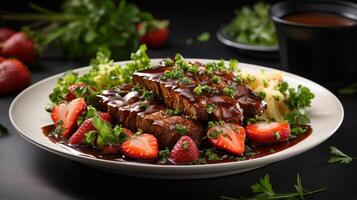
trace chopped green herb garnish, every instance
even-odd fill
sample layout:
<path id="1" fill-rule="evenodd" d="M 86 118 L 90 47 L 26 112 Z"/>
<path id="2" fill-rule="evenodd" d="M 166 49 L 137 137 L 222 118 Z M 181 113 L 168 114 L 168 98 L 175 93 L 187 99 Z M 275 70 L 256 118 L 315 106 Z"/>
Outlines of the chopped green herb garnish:
<path id="1" fill-rule="evenodd" d="M 234 81 L 238 84 L 242 84 L 243 82 L 240 76 L 238 75 L 236 76 Z"/>
<path id="2" fill-rule="evenodd" d="M 93 130 L 94 131 L 90 131 L 86 133 L 85 134 L 85 141 L 84 139 L 85 144 L 90 145 L 94 145 L 95 140 L 96 136 L 98 133 L 97 131 Z"/>
<path id="3" fill-rule="evenodd" d="M 301 110 L 295 110 L 291 112 L 287 114 L 287 115 L 283 118 L 289 122 L 289 124 L 296 125 L 306 125 L 310 123 L 310 120 L 306 114 Z"/>
<path id="4" fill-rule="evenodd" d="M 197 40 L 200 42 L 206 42 L 210 40 L 210 33 L 206 32 L 201 33 L 199 36 L 198 34 Z"/>
<path id="5" fill-rule="evenodd" d="M 210 137 L 208 138 L 217 138 L 219 134 L 223 134 L 223 130 L 221 129 L 219 130 L 215 129 L 211 132 L 210 132 L 208 136 Z"/>
<path id="6" fill-rule="evenodd" d="M 312 106 L 311 105 L 311 101 L 315 96 L 310 90 L 309 88 L 299 85 L 297 89 L 296 90 L 293 88 L 289 88 L 289 95 L 286 100 L 285 102 L 287 106 L 288 106 L 290 110 L 299 109 L 301 109 Z"/>
<path id="7" fill-rule="evenodd" d="M 296 192 L 281 194 L 283 193 L 276 193 L 273 189 L 273 187 L 270 181 L 269 175 L 265 175 L 264 178 L 260 178 L 259 182 L 251 186 L 252 191 L 254 194 L 254 196 L 247 198 L 242 198 L 244 197 L 238 198 L 240 199 L 259 200 L 263 200 L 284 199 L 295 199 L 299 199 L 303 200 L 305 196 L 307 196 L 311 195 L 315 193 L 321 192 L 326 190 L 326 188 L 323 188 L 311 191 L 305 189 L 302 185 L 302 181 L 300 176 L 298 173 L 297 178 L 296 186 L 295 184 L 294 186 Z M 221 196 L 221 199 L 230 200 L 238 200 L 239 199 L 224 196 Z"/>
<path id="8" fill-rule="evenodd" d="M 219 127 L 221 127 L 225 125 L 225 122 L 222 120 L 218 121 L 209 121 L 208 124 L 208 128 Z"/>
<path id="9" fill-rule="evenodd" d="M 178 131 L 181 136 L 186 134 L 188 131 L 187 127 L 181 124 L 176 124 L 175 130 Z"/>
<path id="10" fill-rule="evenodd" d="M 139 108 L 145 110 L 147 110 L 145 109 L 149 106 L 148 105 L 146 102 L 142 101 L 139 103 Z"/>
<path id="11" fill-rule="evenodd" d="M 163 60 L 164 66 L 168 66 L 166 67 L 173 66 L 174 65 L 174 61 L 170 58 L 167 58 Z"/>
<path id="12" fill-rule="evenodd" d="M 263 100 L 264 98 L 265 100 L 266 95 L 267 94 L 263 91 L 261 90 L 257 92 L 258 97 Z"/>
<path id="13" fill-rule="evenodd" d="M 219 83 L 221 80 L 222 79 L 218 76 L 214 75 L 211 80 L 215 83 Z"/>
<path id="14" fill-rule="evenodd" d="M 235 93 L 236 89 L 232 86 L 227 86 L 229 87 L 225 87 L 223 90 L 224 95 L 227 96 L 234 97 L 235 95 Z"/>
<path id="15" fill-rule="evenodd" d="M 167 108 L 166 113 L 171 116 L 180 115 L 182 114 L 182 110 L 178 109 L 174 110 L 172 109 L 168 109 Z"/>
<path id="16" fill-rule="evenodd" d="M 290 128 L 291 132 L 291 135 L 296 136 L 306 133 L 306 132 L 308 128 L 306 127 L 291 125 L 291 130 Z"/>
<path id="17" fill-rule="evenodd" d="M 194 93 L 197 95 L 202 95 L 204 93 L 210 93 L 211 91 L 211 87 L 207 85 L 199 85 L 194 88 Z"/>
<path id="18" fill-rule="evenodd" d="M 177 79 L 185 77 L 184 76 L 184 71 L 181 69 L 177 68 L 173 68 L 172 70 L 164 72 L 165 73 L 161 76 L 161 80 L 173 79 Z"/>
<path id="19" fill-rule="evenodd" d="M 184 84 L 187 85 L 192 83 L 192 82 L 189 78 L 185 77 L 181 77 L 183 78 L 179 78 L 179 82 Z"/>
<path id="20" fill-rule="evenodd" d="M 216 107 L 216 105 L 214 104 L 209 104 L 208 103 L 207 108 L 206 110 L 208 114 L 212 114 L 214 110 Z"/>
<path id="21" fill-rule="evenodd" d="M 59 138 L 64 129 L 62 125 L 63 125 L 63 121 L 62 120 L 58 121 L 55 125 L 55 129 L 54 129 L 48 134 L 56 138 Z"/>
<path id="22" fill-rule="evenodd" d="M 357 159 L 357 157 L 351 157 L 347 155 L 338 149 L 334 146 L 330 146 L 330 151 L 331 157 L 330 155 L 329 163 L 338 163 L 347 164 L 351 163 L 353 159 Z"/>
<path id="23" fill-rule="evenodd" d="M 289 87 L 288 83 L 284 81 L 285 82 L 281 82 L 278 86 L 278 90 L 285 96 L 286 96 L 286 92 L 288 91 Z"/>
<path id="24" fill-rule="evenodd" d="M 98 145 L 100 146 L 107 145 L 118 144 L 124 140 L 125 140 L 127 136 L 124 134 L 122 134 L 122 130 L 120 126 L 118 125 L 116 125 L 113 129 L 111 125 L 111 124 L 103 120 L 102 120 L 97 114 L 93 116 L 93 125 L 96 129 L 98 133 L 97 142 Z"/>
<path id="25" fill-rule="evenodd" d="M 204 154 L 206 157 L 207 155 L 207 159 L 211 161 L 218 161 L 222 159 L 217 155 L 214 148 L 208 148 L 210 149 L 205 149 Z"/>
<path id="26" fill-rule="evenodd" d="M 238 68 L 238 64 L 239 64 L 238 60 L 234 59 L 231 59 L 229 62 L 229 69 L 234 72 L 239 72 L 240 70 Z"/>
<path id="27" fill-rule="evenodd" d="M 168 163 L 168 160 L 170 156 L 170 151 L 168 147 L 165 147 L 165 148 L 159 151 L 159 162 L 163 164 Z"/>

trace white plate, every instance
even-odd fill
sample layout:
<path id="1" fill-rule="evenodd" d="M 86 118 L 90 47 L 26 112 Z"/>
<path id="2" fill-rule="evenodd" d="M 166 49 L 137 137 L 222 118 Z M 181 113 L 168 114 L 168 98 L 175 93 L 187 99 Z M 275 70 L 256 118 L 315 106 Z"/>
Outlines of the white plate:
<path id="1" fill-rule="evenodd" d="M 117 173 L 133 176 L 154 178 L 171 179 L 193 179 L 200 178 L 215 177 L 239 173 L 250 170 L 297 155 L 314 147 L 329 138 L 338 128 L 342 122 L 344 115 L 344 110 L 339 100 L 329 91 L 323 87 L 307 79 L 285 72 L 284 73 L 284 78 L 290 85 L 295 86 L 299 84 L 309 87 L 316 96 L 310 109 L 307 109 L 307 113 L 311 118 L 311 123 L 313 130 L 311 135 L 301 142 L 287 149 L 267 156 L 250 160 L 225 163 L 201 165 L 157 165 L 132 162 L 118 162 L 100 159 L 79 152 L 58 144 L 52 143 L 42 132 L 40 128 L 51 123 L 50 115 L 44 110 L 49 101 L 48 96 L 51 92 L 56 82 L 63 74 L 56 75 L 43 80 L 31 86 L 22 92 L 15 98 L 10 107 L 9 113 L 10 119 L 14 126 L 22 136 L 34 144 L 46 150 L 67 158 L 92 166 Z M 258 72 L 262 69 L 270 72 L 275 69 L 265 68 L 249 64 L 241 63 L 239 65 L 242 70 Z M 87 72 L 90 68 L 86 67 L 74 71 L 81 73 Z M 203 63 L 214 61 L 205 59 L 192 59 Z M 153 59 L 152 63 L 158 62 L 160 59 Z"/>

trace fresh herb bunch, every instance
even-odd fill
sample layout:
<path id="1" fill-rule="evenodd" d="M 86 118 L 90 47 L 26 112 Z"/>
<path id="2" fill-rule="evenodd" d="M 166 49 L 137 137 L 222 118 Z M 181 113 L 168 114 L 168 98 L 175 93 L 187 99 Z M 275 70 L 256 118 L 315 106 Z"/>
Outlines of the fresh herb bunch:
<path id="1" fill-rule="evenodd" d="M 236 16 L 232 20 L 223 30 L 225 34 L 234 39 L 235 41 L 247 44 L 258 45 L 264 45 L 268 46 L 277 45 L 278 43 L 276 32 L 273 22 L 270 18 L 269 13 L 270 5 L 262 2 L 258 2 L 252 8 L 245 6 L 235 11 Z"/>
<path id="2" fill-rule="evenodd" d="M 100 92 L 104 89 L 112 88 L 118 85 L 125 83 L 129 83 L 131 80 L 131 75 L 136 71 L 146 69 L 150 67 L 150 60 L 147 54 L 146 55 L 147 48 L 145 45 L 141 45 L 139 49 L 135 52 L 131 54 L 132 63 L 131 61 L 124 66 L 114 63 L 111 59 L 111 54 L 108 49 L 102 48 L 97 54 L 96 59 L 91 60 L 91 65 L 92 67 L 89 72 L 84 74 L 81 77 L 78 73 L 70 71 L 65 73 L 63 77 L 59 79 L 53 91 L 49 96 L 50 99 L 53 104 L 58 104 L 64 101 L 65 96 L 68 92 L 68 87 L 76 83 L 85 83 L 88 87 L 95 88 L 95 91 L 91 90 L 89 94 L 95 96 L 96 92 Z"/>
<path id="3" fill-rule="evenodd" d="M 40 52 L 48 45 L 52 44 L 62 49 L 68 57 L 72 58 L 89 57 L 94 57 L 99 48 L 104 47 L 111 50 L 113 59 L 125 59 L 129 58 L 131 52 L 138 47 L 138 35 L 136 31 L 136 24 L 141 21 L 150 20 L 153 18 L 151 14 L 146 12 L 141 12 L 135 5 L 126 3 L 124 0 L 118 2 L 111 0 L 67 0 L 63 3 L 62 12 L 54 12 L 33 4 L 30 6 L 37 12 L 25 14 L 7 14 L 1 15 L 0 19 L 7 20 L 18 20 L 27 21 L 40 22 L 42 26 L 31 26 L 26 28 L 36 43 L 37 47 Z"/>
<path id="4" fill-rule="evenodd" d="M 262 200 L 283 199 L 304 199 L 305 196 L 307 196 L 326 190 L 326 188 L 323 188 L 312 191 L 306 190 L 302 185 L 302 181 L 300 176 L 298 173 L 297 178 L 296 186 L 295 184 L 294 186 L 296 192 L 282 194 L 280 193 L 276 193 L 273 189 L 272 184 L 271 184 L 269 175 L 265 175 L 264 178 L 260 178 L 259 182 L 251 186 L 252 191 L 255 195 L 249 198 L 245 198 L 243 197 L 239 198 L 239 199 L 246 200 Z M 230 200 L 238 200 L 238 199 L 229 197 L 225 196 L 221 196 L 221 199 Z"/>

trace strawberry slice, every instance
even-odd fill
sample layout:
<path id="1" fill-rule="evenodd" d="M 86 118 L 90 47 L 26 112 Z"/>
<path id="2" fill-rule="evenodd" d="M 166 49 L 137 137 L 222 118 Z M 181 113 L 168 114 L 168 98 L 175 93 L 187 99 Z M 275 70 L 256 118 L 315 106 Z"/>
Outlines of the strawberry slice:
<path id="1" fill-rule="evenodd" d="M 105 155 L 114 154 L 121 152 L 121 144 L 113 144 L 111 145 L 107 145 L 103 146 L 101 150 L 101 154 Z"/>
<path id="2" fill-rule="evenodd" d="M 158 142 L 156 138 L 153 135 L 144 133 L 145 134 L 136 135 L 136 134 L 131 137 L 122 144 L 122 151 L 125 156 L 135 159 L 142 160 L 154 160 L 158 158 Z"/>
<path id="3" fill-rule="evenodd" d="M 190 163 L 200 158 L 200 153 L 198 148 L 194 141 L 193 141 L 191 137 L 184 135 L 186 136 L 182 136 L 174 146 L 171 152 L 170 156 L 171 160 L 175 163 L 185 164 L 186 163 Z"/>
<path id="4" fill-rule="evenodd" d="M 94 119 L 90 118 L 84 121 L 77 130 L 70 138 L 68 141 L 68 143 L 73 145 L 76 144 L 83 144 L 85 138 L 85 134 L 93 130 L 95 130 L 95 128 L 93 124 L 93 120 Z M 97 112 L 98 115 L 101 119 L 110 123 L 112 123 L 112 121 L 110 115 L 107 113 Z"/>
<path id="5" fill-rule="evenodd" d="M 78 98 L 73 100 L 67 104 L 63 103 L 58 105 L 53 108 L 51 115 L 52 120 L 53 120 L 56 125 L 56 126 L 60 125 L 63 127 L 63 131 L 61 132 L 61 136 L 64 137 L 70 136 L 68 135 L 73 132 L 77 125 L 77 120 L 80 115 L 85 111 L 87 107 L 85 102 L 83 98 Z"/>
<path id="6" fill-rule="evenodd" d="M 290 134 L 290 127 L 288 123 L 269 122 L 260 122 L 258 123 L 253 123 L 246 126 L 247 137 L 253 142 L 256 144 L 269 144 L 281 142 L 289 140 Z"/>
<path id="7" fill-rule="evenodd" d="M 208 130 L 207 134 L 209 142 L 218 149 L 220 149 L 228 152 L 235 155 L 240 155 L 244 153 L 245 149 L 245 138 L 246 134 L 244 128 L 237 124 L 231 123 L 225 123 L 223 124 L 218 124 L 214 126 L 213 126 Z"/>

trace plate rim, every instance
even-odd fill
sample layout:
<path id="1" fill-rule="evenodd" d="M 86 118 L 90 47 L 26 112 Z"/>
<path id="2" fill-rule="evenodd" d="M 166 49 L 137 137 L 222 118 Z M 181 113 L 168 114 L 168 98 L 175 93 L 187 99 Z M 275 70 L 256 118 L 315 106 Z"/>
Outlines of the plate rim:
<path id="1" fill-rule="evenodd" d="M 305 82 L 309 84 L 314 84 L 329 93 L 337 104 L 339 109 L 341 112 L 341 116 L 336 126 L 326 134 L 324 138 L 304 148 L 300 148 L 290 153 L 283 150 L 279 152 L 258 158 L 247 160 L 219 163 L 196 165 L 163 165 L 151 164 L 136 162 L 120 162 L 112 160 L 107 160 L 93 157 L 89 157 L 75 154 L 70 151 L 63 152 L 46 146 L 28 137 L 26 131 L 21 130 L 17 125 L 12 115 L 14 107 L 19 99 L 29 91 L 39 85 L 52 79 L 57 79 L 62 76 L 65 72 L 58 73 L 34 83 L 16 96 L 11 103 L 9 110 L 9 117 L 12 124 L 20 135 L 30 142 L 41 148 L 61 156 L 65 156 L 67 158 L 72 158 L 72 160 L 84 159 L 96 162 L 102 162 L 108 164 L 121 165 L 127 167 L 133 166 L 140 168 L 150 168 L 170 170 L 178 170 L 176 169 L 185 170 L 207 170 L 215 168 L 225 167 L 231 169 L 240 165 L 247 166 L 251 165 L 256 166 L 267 164 L 286 159 L 307 151 L 315 147 L 328 139 L 336 132 L 343 122 L 344 116 L 344 109 L 342 104 L 339 100 L 333 93 L 323 86 L 315 82 L 300 76 L 281 70 L 257 65 L 248 63 L 239 63 L 250 67 L 271 71 L 273 70 L 280 71 L 294 78 Z M 185 58 L 188 60 L 202 61 L 206 62 L 219 61 L 218 59 L 192 58 Z M 87 66 L 78 68 L 72 70 L 78 72 L 84 71 L 90 68 L 90 66 Z M 126 60 L 115 62 L 117 64 L 124 64 L 132 61 Z M 163 58 L 153 58 L 151 62 L 159 61 Z"/>

